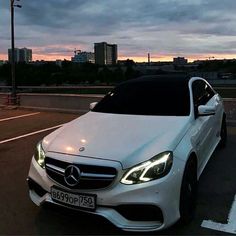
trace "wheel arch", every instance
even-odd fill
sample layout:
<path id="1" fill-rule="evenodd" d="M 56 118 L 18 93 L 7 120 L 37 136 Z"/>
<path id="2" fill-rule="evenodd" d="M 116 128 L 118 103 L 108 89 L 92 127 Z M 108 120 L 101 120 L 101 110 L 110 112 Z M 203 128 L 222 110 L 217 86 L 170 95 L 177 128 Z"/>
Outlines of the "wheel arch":
<path id="1" fill-rule="evenodd" d="M 186 224 L 190 222 L 192 220 L 194 213 L 189 215 L 187 214 L 186 216 L 186 210 L 184 210 L 184 203 L 185 201 L 183 200 L 184 198 L 182 194 L 183 194 L 185 183 L 184 185 L 185 173 L 186 175 L 188 171 L 187 171 L 189 167 L 195 169 L 195 173 L 193 172 L 194 176 L 195 175 L 194 179 L 196 179 L 196 187 L 197 189 L 197 181 L 198 183 L 197 175 L 198 177 L 197 171 L 198 161 L 197 156 L 195 152 L 191 152 L 188 157 L 187 161 L 186 161 L 182 177 L 181 184 L 179 200 L 179 205 L 180 223 L 182 224 Z M 197 190 L 196 189 L 196 194 L 197 194 Z M 191 167 L 189 166 L 190 164 L 191 166 Z"/>
<path id="2" fill-rule="evenodd" d="M 226 114 L 224 110 L 222 118 L 223 121 L 225 119 L 226 122 Z"/>
<path id="3" fill-rule="evenodd" d="M 189 155 L 185 164 L 184 170 L 183 174 L 184 176 L 184 171 L 185 173 L 186 169 L 190 162 L 194 163 L 193 164 L 193 167 L 197 176 L 197 180 L 199 178 L 198 173 L 198 160 L 197 155 L 193 150 Z M 183 180 L 183 175 L 182 177 Z"/>
<path id="4" fill-rule="evenodd" d="M 196 168 L 197 171 L 198 164 L 198 160 L 197 156 L 195 152 L 191 152 L 187 160 L 185 167 L 186 167 L 187 163 L 191 161 L 194 163 L 194 167 Z"/>

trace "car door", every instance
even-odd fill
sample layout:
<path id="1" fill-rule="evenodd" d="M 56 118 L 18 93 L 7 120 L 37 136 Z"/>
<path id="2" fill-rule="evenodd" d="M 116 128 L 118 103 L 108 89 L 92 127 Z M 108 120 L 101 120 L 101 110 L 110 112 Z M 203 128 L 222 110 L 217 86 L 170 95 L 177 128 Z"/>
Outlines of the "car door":
<path id="1" fill-rule="evenodd" d="M 212 105 L 214 97 L 214 93 L 210 93 L 206 90 L 208 85 L 202 80 L 197 80 L 192 83 L 193 100 L 194 106 L 195 120 L 194 124 L 195 130 L 195 134 L 193 138 L 195 143 L 196 149 L 198 155 L 199 161 L 199 167 L 203 165 L 208 157 L 212 149 L 213 144 L 212 135 L 213 135 L 214 121 L 215 118 L 214 115 L 208 116 L 198 116 L 198 107 L 201 105 Z"/>
<path id="2" fill-rule="evenodd" d="M 222 120 L 222 112 L 223 112 L 222 108 L 223 104 L 222 105 L 222 100 L 218 94 L 212 89 L 210 85 L 206 84 L 205 87 L 206 93 L 208 93 L 208 97 L 210 98 L 207 103 L 207 105 L 212 106 L 214 106 L 216 111 L 215 110 L 215 115 L 211 116 L 212 125 L 213 127 L 211 135 L 211 145 L 214 146 L 216 145 L 219 140 L 221 124 Z"/>

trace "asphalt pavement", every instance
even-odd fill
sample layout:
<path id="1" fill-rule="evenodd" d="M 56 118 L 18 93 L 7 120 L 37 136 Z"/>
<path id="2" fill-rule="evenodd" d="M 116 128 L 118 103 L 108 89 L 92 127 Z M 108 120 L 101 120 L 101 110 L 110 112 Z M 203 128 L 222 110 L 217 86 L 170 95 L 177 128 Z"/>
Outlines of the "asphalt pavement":
<path id="1" fill-rule="evenodd" d="M 57 126 L 75 119 L 79 115 L 71 114 L 18 110 L 6 110 L 2 109 L 0 112 L 0 166 L 1 170 L 0 187 L 0 234 L 5 235 L 59 235 L 66 234 L 89 235 L 125 235 L 133 233 L 123 232 L 119 230 L 106 220 L 100 217 L 78 212 L 50 206 L 42 207 L 38 207 L 33 204 L 29 198 L 26 180 L 32 155 L 34 153 L 36 144 L 45 136 L 54 130 Z M 217 149 L 207 165 L 199 181 L 199 193 L 195 218 L 188 226 L 175 225 L 169 229 L 161 232 L 148 233 L 154 235 L 164 234 L 167 235 L 224 235 L 227 233 L 216 230 L 205 228 L 201 226 L 204 220 L 209 220 L 223 224 L 227 224 L 229 215 L 236 192 L 236 156 L 235 152 L 236 142 L 236 133 L 235 120 L 230 120 L 228 128 L 228 146 L 224 149 Z M 149 235 L 145 233 L 139 235 Z"/>

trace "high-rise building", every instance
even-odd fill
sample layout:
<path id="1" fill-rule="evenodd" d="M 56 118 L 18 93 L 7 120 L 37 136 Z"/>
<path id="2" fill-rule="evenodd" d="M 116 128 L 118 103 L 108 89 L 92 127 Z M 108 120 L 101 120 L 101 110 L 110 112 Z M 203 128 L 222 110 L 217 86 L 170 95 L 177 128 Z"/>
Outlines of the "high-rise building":
<path id="1" fill-rule="evenodd" d="M 27 63 L 32 61 L 32 49 L 23 48 L 21 49 L 20 50 L 20 62 L 25 62 Z"/>
<path id="2" fill-rule="evenodd" d="M 18 48 L 15 48 L 14 51 L 14 56 L 16 64 L 18 61 L 19 63 L 20 53 L 20 52 Z M 8 49 L 8 61 L 11 62 L 12 60 L 12 49 Z"/>
<path id="3" fill-rule="evenodd" d="M 16 63 L 20 62 L 24 62 L 28 63 L 32 61 L 32 49 L 23 48 L 21 49 L 15 48 L 14 54 L 15 56 L 15 61 Z M 8 61 L 11 62 L 12 54 L 12 49 L 8 49 Z"/>
<path id="4" fill-rule="evenodd" d="M 90 52 L 85 52 L 84 50 L 84 52 L 79 50 L 77 54 L 73 55 L 75 56 L 71 58 L 72 63 L 73 62 L 80 63 L 84 63 L 88 62 L 91 63 L 95 63 L 94 53 Z"/>
<path id="5" fill-rule="evenodd" d="M 95 58 L 95 63 L 101 65 L 113 65 L 117 63 L 117 59 L 118 55 L 117 50 L 117 45 L 115 44 L 107 44 L 106 42 L 102 42 L 100 43 L 96 43 L 94 44 Z"/>
<path id="6" fill-rule="evenodd" d="M 183 57 L 175 57 L 177 58 L 173 58 L 173 64 L 177 66 L 182 66 L 187 64 L 188 62 L 188 60 Z"/>

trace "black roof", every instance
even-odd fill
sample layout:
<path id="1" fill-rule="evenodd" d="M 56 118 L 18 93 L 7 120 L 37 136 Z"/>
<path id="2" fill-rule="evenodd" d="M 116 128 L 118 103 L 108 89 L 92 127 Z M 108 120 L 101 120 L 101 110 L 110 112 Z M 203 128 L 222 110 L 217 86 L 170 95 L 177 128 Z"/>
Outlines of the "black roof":
<path id="1" fill-rule="evenodd" d="M 151 82 L 156 83 L 154 82 L 161 83 L 175 83 L 184 85 L 188 85 L 188 83 L 191 77 L 189 75 L 183 74 L 174 74 L 168 75 L 169 74 L 165 75 L 153 75 L 143 76 L 133 79 L 127 81 L 120 84 L 129 84 L 143 82 Z"/>

